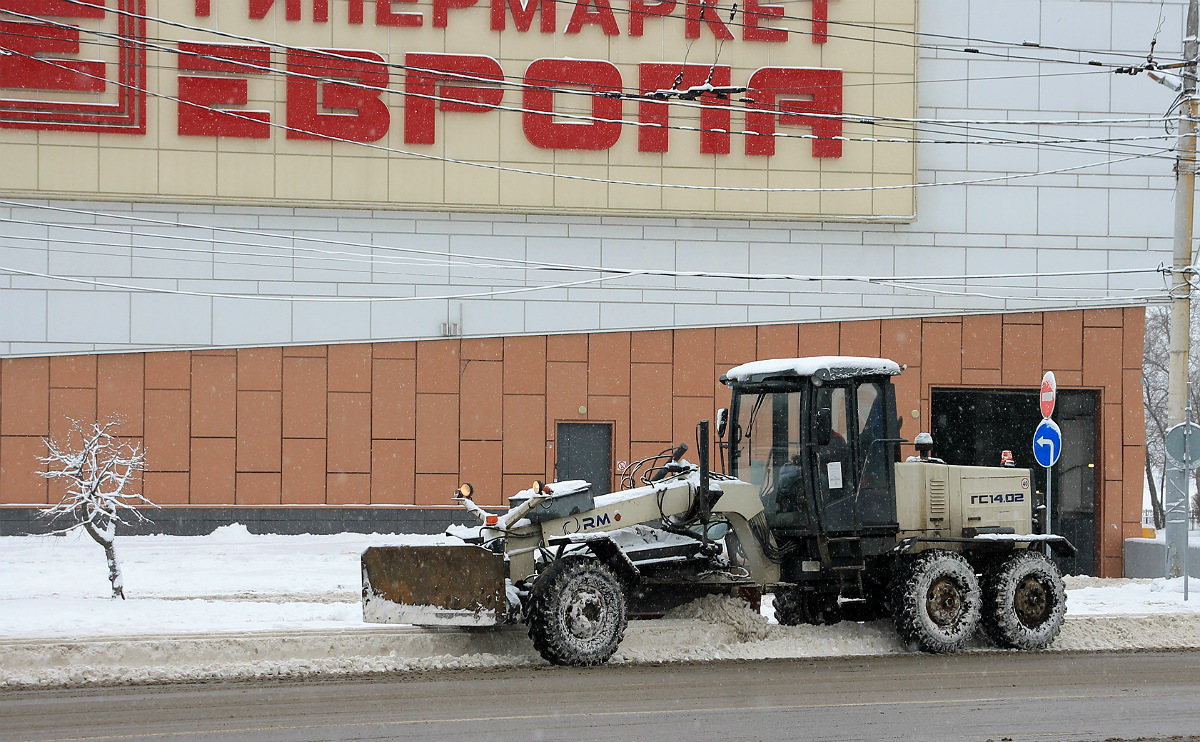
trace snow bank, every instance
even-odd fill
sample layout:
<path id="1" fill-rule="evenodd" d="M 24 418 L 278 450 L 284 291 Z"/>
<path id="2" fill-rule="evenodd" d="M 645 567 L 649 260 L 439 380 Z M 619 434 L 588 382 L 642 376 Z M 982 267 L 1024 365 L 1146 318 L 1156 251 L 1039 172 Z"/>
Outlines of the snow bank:
<path id="1" fill-rule="evenodd" d="M 125 566 L 128 601 L 111 601 L 102 550 L 85 536 L 2 537 L 0 546 L 0 687 L 11 687 L 421 671 L 455 668 L 517 667 L 543 664 L 521 626 L 489 631 L 448 631 L 364 624 L 361 617 L 359 553 L 369 545 L 443 543 L 441 536 L 339 534 L 332 536 L 254 535 L 235 523 L 202 537 L 118 537 L 115 547 Z M 632 622 L 613 662 L 640 663 L 888 654 L 905 651 L 889 622 L 787 627 L 768 620 L 773 611 L 768 595 L 759 616 L 740 601 L 710 597 L 676 609 L 663 620 Z M 1068 578 L 1068 620 L 1052 651 L 1200 648 L 1200 593 L 1182 601 L 1182 580 Z"/>

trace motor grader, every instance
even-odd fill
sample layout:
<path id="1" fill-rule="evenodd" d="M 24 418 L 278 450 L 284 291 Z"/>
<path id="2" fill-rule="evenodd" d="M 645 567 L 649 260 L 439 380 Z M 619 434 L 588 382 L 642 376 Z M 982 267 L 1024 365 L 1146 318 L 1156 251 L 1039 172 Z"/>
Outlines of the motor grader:
<path id="1" fill-rule="evenodd" d="M 919 456 L 898 462 L 900 435 L 892 377 L 903 370 L 891 360 L 840 356 L 756 361 L 733 368 L 720 378 L 732 391 L 731 407 L 718 411 L 716 427 L 722 472 L 710 470 L 707 420 L 697 426 L 697 464 L 685 459 L 686 444 L 628 468 L 619 491 L 594 497 L 586 481 L 540 482 L 509 498 L 509 511 L 495 514 L 474 503 L 472 486 L 464 483 L 453 498 L 478 518 L 479 526 L 450 528 L 446 546 L 369 547 L 362 555 L 364 619 L 369 622 L 478 627 L 525 623 L 536 650 L 552 664 L 584 666 L 606 662 L 621 642 L 629 618 L 659 617 L 674 607 L 712 593 L 741 596 L 757 608 L 763 591 L 771 594 L 779 624 L 832 624 L 847 616 L 861 620 L 891 616 L 901 638 L 911 647 L 937 653 L 959 650 L 980 629 L 1001 648 L 1041 649 L 1056 638 L 1066 613 L 1063 580 L 1047 553 L 1074 549 L 1063 537 L 1035 532 L 1030 470 L 948 465 L 930 456 L 929 435 L 918 435 Z"/>

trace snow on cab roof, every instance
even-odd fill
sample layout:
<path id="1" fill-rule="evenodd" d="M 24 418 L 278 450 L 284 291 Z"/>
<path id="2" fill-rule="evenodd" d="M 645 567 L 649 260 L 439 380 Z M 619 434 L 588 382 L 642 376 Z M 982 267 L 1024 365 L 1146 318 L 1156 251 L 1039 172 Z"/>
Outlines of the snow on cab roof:
<path id="1" fill-rule="evenodd" d="M 847 356 L 820 356 L 815 357 L 761 360 L 743 364 L 731 369 L 722 376 L 722 382 L 758 382 L 770 377 L 786 376 L 815 377 L 827 381 L 857 376 L 877 374 L 886 375 L 898 375 L 902 370 L 897 363 L 889 359 Z"/>

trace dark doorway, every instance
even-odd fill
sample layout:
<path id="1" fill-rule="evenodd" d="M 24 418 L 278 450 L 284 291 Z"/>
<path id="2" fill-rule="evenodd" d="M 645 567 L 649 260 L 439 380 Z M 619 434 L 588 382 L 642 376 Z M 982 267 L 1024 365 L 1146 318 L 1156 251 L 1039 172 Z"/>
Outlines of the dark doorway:
<path id="1" fill-rule="evenodd" d="M 1016 467 L 1032 469 L 1036 495 L 1035 505 L 1045 504 L 1045 469 L 1037 464 L 1032 451 L 1033 433 L 1041 419 L 1037 390 L 977 389 L 933 389 L 932 394 L 932 431 L 935 454 L 951 465 L 1000 466 L 1001 451 L 1011 450 Z M 1096 391 L 1060 390 L 1053 418 L 1062 431 L 1063 451 L 1052 471 L 1051 525 L 1053 531 L 1068 538 L 1077 548 L 1076 557 L 1055 559 L 1064 574 L 1095 574 L 1097 463 Z"/>
<path id="2" fill-rule="evenodd" d="M 556 462 L 556 475 L 559 481 L 582 479 L 591 483 L 591 493 L 594 497 L 611 492 L 612 468 L 612 425 L 608 423 L 557 423 L 556 432 L 557 457 Z"/>

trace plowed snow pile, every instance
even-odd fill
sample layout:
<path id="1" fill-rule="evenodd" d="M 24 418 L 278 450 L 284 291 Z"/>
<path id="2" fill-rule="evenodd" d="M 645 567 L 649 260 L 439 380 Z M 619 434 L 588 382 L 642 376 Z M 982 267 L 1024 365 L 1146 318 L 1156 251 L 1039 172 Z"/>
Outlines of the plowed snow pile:
<path id="1" fill-rule="evenodd" d="M 86 537 L 0 537 L 0 687 L 410 671 L 456 668 L 512 667 L 542 663 L 521 626 L 488 631 L 441 631 L 364 624 L 361 619 L 359 554 L 367 545 L 438 543 L 442 537 L 401 535 L 257 536 L 234 524 L 203 537 L 119 537 L 115 547 L 124 567 L 127 601 L 111 601 L 102 550 Z M 769 595 L 759 615 L 739 600 L 710 597 L 676 609 L 662 620 L 631 622 L 614 661 L 628 663 L 886 654 L 904 651 L 889 622 L 787 627 L 775 624 Z M 1182 580 L 1111 580 L 1068 577 L 1068 620 L 1053 649 L 1076 650 L 1200 648 L 1200 595 L 1183 602 Z"/>

